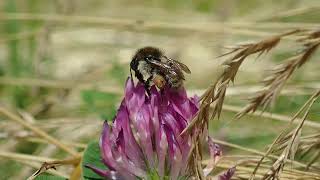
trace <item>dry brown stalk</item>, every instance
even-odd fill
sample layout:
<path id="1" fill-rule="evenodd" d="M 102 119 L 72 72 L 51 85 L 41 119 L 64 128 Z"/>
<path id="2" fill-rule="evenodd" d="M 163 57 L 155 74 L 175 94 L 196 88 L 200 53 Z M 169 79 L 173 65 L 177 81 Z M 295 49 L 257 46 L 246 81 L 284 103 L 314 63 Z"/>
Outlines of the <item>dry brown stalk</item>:
<path id="1" fill-rule="evenodd" d="M 284 29 L 302 27 L 309 29 L 315 28 L 319 26 L 318 23 L 288 22 L 263 22 L 259 23 L 255 22 L 231 22 L 223 23 L 219 22 L 213 23 L 207 23 L 202 25 L 196 24 L 190 24 L 190 22 L 181 24 L 164 22 L 157 22 L 153 21 L 145 22 L 137 21 L 137 19 L 128 18 L 126 19 L 122 18 L 106 17 L 80 16 L 74 15 L 48 14 L 21 13 L 0 13 L 0 20 L 9 20 L 32 21 L 44 21 L 60 23 L 65 23 L 93 25 L 97 25 L 112 26 L 113 28 L 120 27 L 125 27 L 130 30 L 137 25 L 142 26 L 149 29 L 156 28 L 168 29 L 177 30 L 181 30 L 185 31 L 187 30 L 196 31 L 200 31 L 212 32 L 219 27 L 224 27 L 227 25 L 235 29 L 244 28 L 242 29 L 255 28 L 280 29 Z"/>
<path id="2" fill-rule="evenodd" d="M 262 106 L 263 110 L 275 100 L 278 96 L 283 87 L 287 81 L 292 75 L 294 72 L 308 61 L 318 48 L 320 44 L 320 31 L 314 31 L 299 40 L 303 42 L 304 49 L 298 54 L 288 59 L 282 64 L 281 64 L 272 70 L 272 74 L 266 78 L 265 78 L 263 82 L 265 86 L 265 88 L 259 92 L 253 97 L 250 100 L 249 104 L 235 116 L 240 119 L 241 117 L 250 112 L 255 112 L 258 107 Z"/>
<path id="3" fill-rule="evenodd" d="M 320 159 L 320 134 L 318 133 L 307 136 L 305 136 L 301 137 L 301 138 L 298 151 L 301 155 L 301 157 L 305 157 L 307 155 L 311 157 L 307 165 L 307 169 L 313 165 L 316 164 L 314 163 Z"/>
<path id="4" fill-rule="evenodd" d="M 81 90 L 90 90 L 94 89 L 99 91 L 111 93 L 119 94 L 123 93 L 121 89 L 117 87 L 106 86 L 102 86 L 98 84 L 94 83 L 81 83 L 73 81 L 74 82 L 68 81 L 50 80 L 44 79 L 24 78 L 4 77 L 0 77 L 0 84 L 10 85 L 17 86 L 34 86 L 50 88 L 59 89 L 74 89 L 76 86 L 76 89 Z"/>
<path id="5" fill-rule="evenodd" d="M 225 56 L 230 54 L 234 54 L 230 59 L 226 60 L 223 64 L 225 66 L 225 70 L 223 72 L 219 77 L 217 81 L 213 82 L 211 86 L 205 91 L 201 98 L 202 101 L 198 115 L 196 117 L 183 132 L 184 133 L 190 130 L 195 126 L 200 127 L 203 129 L 205 128 L 209 120 L 217 116 L 219 118 L 221 113 L 224 100 L 226 94 L 226 90 L 230 82 L 234 82 L 235 77 L 242 62 L 249 56 L 253 54 L 259 53 L 258 56 L 269 51 L 277 45 L 280 41 L 282 37 L 291 35 L 302 31 L 300 30 L 293 30 L 288 32 L 271 37 L 256 43 L 245 44 L 235 47 L 229 52 L 222 55 Z M 212 108 L 212 114 L 209 113 L 210 107 Z"/>
<path id="6" fill-rule="evenodd" d="M 81 163 L 81 156 L 69 159 L 61 160 L 48 161 L 44 161 L 44 162 L 38 170 L 28 178 L 28 180 L 32 180 L 34 179 L 41 174 L 51 169 L 56 169 L 56 167 L 66 165 L 71 165 L 75 166 L 75 171 Z"/>
<path id="7" fill-rule="evenodd" d="M 233 179 L 249 179 L 253 169 L 254 169 L 256 164 L 259 160 L 259 158 L 255 157 L 256 156 L 252 157 L 245 155 L 247 156 L 235 157 L 237 158 L 232 157 L 230 160 L 230 158 L 226 156 L 222 156 L 222 157 L 216 165 L 216 167 L 220 168 L 227 169 L 233 166 L 236 166 L 237 171 Z M 320 173 L 302 171 L 295 168 L 289 167 L 285 167 L 280 179 L 299 179 L 308 178 L 319 179 L 320 177 Z M 260 179 L 261 179 L 271 166 L 267 164 L 263 164 L 257 173 L 256 177 Z M 208 161 L 203 161 L 204 166 L 205 165 L 211 160 L 206 160 Z"/>
<path id="8" fill-rule="evenodd" d="M 24 164 L 28 166 L 36 169 L 40 167 L 42 165 L 39 163 L 30 161 L 22 160 L 15 160 L 18 162 Z M 57 176 L 63 177 L 67 179 L 69 178 L 69 175 L 59 171 L 57 171 L 53 169 L 48 169 L 50 170 L 46 171 L 49 175 L 50 174 Z"/>
<path id="9" fill-rule="evenodd" d="M 226 94 L 226 90 L 230 82 L 233 82 L 240 66 L 245 59 L 250 55 L 258 53 L 258 57 L 259 56 L 269 51 L 277 45 L 280 41 L 282 37 L 291 35 L 302 31 L 300 30 L 293 30 L 266 39 L 256 43 L 244 44 L 234 48 L 229 52 L 221 56 L 225 56 L 231 54 L 235 54 L 229 59 L 222 64 L 226 67 L 217 80 L 213 82 L 209 88 L 205 91 L 201 98 L 201 103 L 199 111 L 197 115 L 188 126 L 182 133 L 183 134 L 187 132 L 190 133 L 194 133 L 195 141 L 195 147 L 192 152 L 193 152 L 189 157 L 189 166 L 193 171 L 193 172 L 198 174 L 199 165 L 195 164 L 192 159 L 202 160 L 202 155 L 200 154 L 201 142 L 204 141 L 203 136 L 206 132 L 204 132 L 208 126 L 209 120 L 217 117 L 219 118 L 221 113 L 224 100 Z M 211 108 L 213 112 L 209 112 Z M 200 178 L 202 176 L 197 176 Z"/>
<path id="10" fill-rule="evenodd" d="M 40 167 L 39 166 L 37 162 L 50 161 L 55 161 L 56 159 L 46 157 L 42 157 L 33 155 L 29 155 L 25 154 L 17 153 L 2 151 L 0 151 L 0 157 L 5 158 L 11 159 L 15 161 L 22 162 L 20 163 L 26 164 L 29 166 L 36 168 Z M 61 176 L 64 177 L 68 177 L 68 176 L 62 173 L 55 170 L 49 170 L 48 173 L 55 175 Z"/>
<path id="11" fill-rule="evenodd" d="M 250 178 L 250 179 L 254 179 L 256 173 L 265 157 L 272 153 L 282 150 L 281 154 L 277 160 L 273 163 L 271 167 L 264 175 L 262 179 L 274 179 L 279 177 L 282 172 L 287 161 L 289 159 L 293 160 L 298 149 L 300 140 L 301 132 L 303 126 L 311 108 L 314 103 L 320 95 L 320 90 L 319 90 L 311 96 L 307 102 L 300 109 L 295 115 L 296 116 L 292 117 L 295 118 L 305 110 L 305 112 L 299 123 L 296 127 L 296 128 L 292 130 L 289 132 L 286 131 L 291 128 L 291 124 L 289 124 L 289 127 L 280 133 L 280 134 L 269 147 L 268 151 L 266 153 L 257 164 L 257 165 L 252 174 Z M 291 122 L 294 120 L 292 118 Z"/>
<path id="12" fill-rule="evenodd" d="M 235 144 L 221 140 L 215 139 L 213 139 L 214 142 L 218 144 L 219 144 L 233 148 L 248 152 L 253 154 L 262 155 L 262 156 L 266 154 L 265 153 L 257 150 L 245 147 Z M 298 167 L 306 167 L 308 166 L 300 162 L 288 159 L 290 160 L 286 160 Z M 277 159 L 280 157 L 276 155 L 269 154 L 269 155 L 265 156 L 271 159 Z M 246 157 L 248 157 L 247 154 Z"/>
<path id="13" fill-rule="evenodd" d="M 248 114 L 248 115 L 256 117 L 264 117 L 262 118 L 272 119 L 284 122 L 291 122 L 291 120 L 295 118 L 288 116 L 285 115 L 268 112 L 256 110 L 254 113 Z M 238 106 L 228 105 L 229 104 L 224 104 L 223 109 L 225 111 L 235 112 L 236 113 L 242 110 L 242 107 Z M 315 122 L 310 120 L 306 120 L 304 124 L 309 127 L 316 128 L 320 128 L 320 123 Z M 293 124 L 298 124 L 301 120 L 302 119 L 296 118 L 294 119 L 297 121 L 293 121 Z"/>
<path id="14" fill-rule="evenodd" d="M 26 128 L 30 130 L 40 137 L 55 145 L 68 153 L 73 156 L 78 157 L 79 155 L 79 153 L 62 143 L 58 140 L 53 137 L 41 129 L 37 127 L 34 126 L 21 118 L 8 110 L 5 108 L 0 106 L 0 113 L 4 115 L 9 118 L 9 119 L 14 121 Z"/>
<path id="15" fill-rule="evenodd" d="M 316 180 L 320 178 L 320 175 L 316 173 L 306 173 L 303 171 L 299 171 L 295 169 L 286 168 L 280 176 L 274 179 L 289 180 L 298 180 L 305 179 Z M 233 179 L 249 179 L 253 168 L 255 168 L 250 164 L 245 164 L 241 165 L 238 165 L 237 168 L 237 172 L 235 176 Z M 257 178 L 255 179 L 263 179 L 264 175 L 268 170 L 269 167 L 265 166 L 266 167 L 260 168 L 255 177 Z M 217 167 L 224 168 L 226 168 L 229 164 L 227 163 L 225 164 L 217 165 Z"/>
<path id="16" fill-rule="evenodd" d="M 307 172 L 296 170 L 298 169 L 286 168 L 281 175 L 279 179 L 286 179 L 290 180 L 295 179 L 318 179 L 320 178 L 320 174 Z M 249 179 L 253 168 L 254 168 L 254 165 L 251 163 L 244 163 L 240 164 L 237 164 L 237 172 L 233 178 L 234 179 Z M 226 169 L 234 165 L 234 162 L 222 161 L 221 162 L 217 164 L 217 167 Z M 269 167 L 271 166 L 265 166 L 262 168 L 258 170 L 256 178 L 258 179 L 262 179 L 265 172 L 267 172 Z"/>
<path id="17" fill-rule="evenodd" d="M 30 142 L 36 143 L 47 144 L 48 142 L 40 138 L 32 137 L 21 137 L 23 138 L 19 138 L 19 140 L 24 140 Z M 69 146 L 71 146 L 77 148 L 85 149 L 88 146 L 85 144 L 75 142 L 65 141 L 60 141 L 63 143 Z"/>
<path id="18" fill-rule="evenodd" d="M 80 162 L 74 169 L 71 173 L 70 178 L 70 180 L 77 180 L 81 179 L 82 171 L 82 167 L 81 169 L 82 165 Z"/>
<path id="19" fill-rule="evenodd" d="M 49 161 L 53 161 L 57 159 L 55 159 L 46 157 L 42 157 L 38 156 L 30 155 L 18 153 L 8 152 L 4 151 L 0 151 L 0 157 L 12 159 L 17 160 L 33 161 L 38 162 Z"/>

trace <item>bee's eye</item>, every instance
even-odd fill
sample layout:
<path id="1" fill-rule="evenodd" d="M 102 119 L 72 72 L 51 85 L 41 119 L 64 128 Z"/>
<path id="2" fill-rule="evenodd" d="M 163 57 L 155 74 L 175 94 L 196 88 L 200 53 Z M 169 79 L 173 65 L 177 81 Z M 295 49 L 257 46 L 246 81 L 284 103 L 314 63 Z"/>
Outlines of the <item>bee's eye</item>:
<path id="1" fill-rule="evenodd" d="M 144 58 L 146 59 L 144 60 L 148 60 L 148 61 L 152 59 L 152 57 L 148 56 Z"/>

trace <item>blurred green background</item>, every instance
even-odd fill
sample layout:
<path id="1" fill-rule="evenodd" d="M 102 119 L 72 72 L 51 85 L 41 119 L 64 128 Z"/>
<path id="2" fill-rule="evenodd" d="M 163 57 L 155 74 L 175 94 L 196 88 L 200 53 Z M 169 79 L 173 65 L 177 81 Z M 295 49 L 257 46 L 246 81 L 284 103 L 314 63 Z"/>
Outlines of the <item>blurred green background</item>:
<path id="1" fill-rule="evenodd" d="M 186 85 L 190 96 L 194 93 L 201 94 L 216 77 L 221 70 L 220 63 L 224 60 L 215 58 L 226 51 L 225 46 L 258 40 L 295 28 L 315 29 L 320 27 L 320 0 L 314 0 L 240 0 L 91 0 L 87 1 L 73 0 L 0 0 L 0 105 L 10 109 L 34 125 L 41 128 L 60 140 L 82 150 L 90 140 L 99 138 L 100 130 L 103 120 L 111 120 L 122 96 L 124 83 L 129 74 L 129 63 L 135 51 L 144 46 L 151 45 L 163 49 L 167 55 L 183 62 L 190 67 L 192 74 L 187 77 Z M 65 153 L 59 150 L 55 146 L 46 144 L 35 137 L 33 133 L 0 115 L 0 179 L 23 179 L 31 175 L 40 164 L 24 162 L 3 156 L 3 152 L 12 152 L 56 158 L 66 157 Z M 235 113 L 226 107 L 220 120 L 211 121 L 210 132 L 214 137 L 247 147 L 262 150 L 287 124 L 270 118 L 246 116 L 240 120 L 233 120 Z M 225 104 L 242 108 L 249 101 L 245 100 L 261 88 L 261 81 L 272 67 L 293 55 L 302 47 L 289 38 L 283 40 L 276 49 L 258 59 L 254 57 L 248 58 L 240 69 L 234 85 L 229 87 Z M 292 116 L 316 89 L 320 87 L 320 72 L 319 53 L 318 53 L 290 79 L 282 94 L 268 111 L 279 114 Z M 320 103 L 316 103 L 311 110 L 309 119 L 320 123 Z M 225 154 L 238 152 L 225 147 Z M 315 131 L 314 128 L 306 126 L 305 131 Z M 60 171 L 67 172 L 71 169 L 65 168 Z"/>

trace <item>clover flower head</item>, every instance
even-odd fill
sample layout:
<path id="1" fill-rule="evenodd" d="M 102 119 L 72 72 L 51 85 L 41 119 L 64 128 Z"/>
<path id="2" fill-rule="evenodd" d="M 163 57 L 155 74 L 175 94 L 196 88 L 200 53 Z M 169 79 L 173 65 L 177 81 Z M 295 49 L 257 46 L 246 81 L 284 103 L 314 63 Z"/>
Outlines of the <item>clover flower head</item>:
<path id="1" fill-rule="evenodd" d="M 86 166 L 101 176 L 110 179 L 169 179 L 174 180 L 187 178 L 191 175 L 187 171 L 188 158 L 191 150 L 191 134 L 181 134 L 199 110 L 199 97 L 195 97 L 189 98 L 184 88 L 177 89 L 173 89 L 167 86 L 160 91 L 153 85 L 150 90 L 150 95 L 147 95 L 143 84 L 139 82 L 135 85 L 132 79 L 128 78 L 125 87 L 125 95 L 111 126 L 105 121 L 100 141 L 100 147 L 102 159 L 107 168 L 105 169 L 99 169 L 90 165 Z M 207 167 L 207 172 L 211 172 L 212 168 L 212 164 L 221 154 L 221 149 L 209 139 L 208 143 L 213 160 L 210 166 Z"/>
<path id="2" fill-rule="evenodd" d="M 199 103 L 198 97 L 188 98 L 185 89 L 182 88 L 178 90 L 165 87 L 160 93 L 153 85 L 150 90 L 150 96 L 146 95 L 144 87 L 142 83 L 135 85 L 131 79 L 126 81 L 125 94 L 112 125 L 105 122 L 100 140 L 100 145 L 103 162 L 109 169 L 103 170 L 90 166 L 89 167 L 100 175 L 112 179 L 136 179 L 137 177 L 150 180 L 150 176 L 167 177 L 174 179 L 185 175 L 188 157 L 191 146 L 191 140 L 190 135 L 180 135 L 183 130 L 197 113 L 199 107 Z"/>

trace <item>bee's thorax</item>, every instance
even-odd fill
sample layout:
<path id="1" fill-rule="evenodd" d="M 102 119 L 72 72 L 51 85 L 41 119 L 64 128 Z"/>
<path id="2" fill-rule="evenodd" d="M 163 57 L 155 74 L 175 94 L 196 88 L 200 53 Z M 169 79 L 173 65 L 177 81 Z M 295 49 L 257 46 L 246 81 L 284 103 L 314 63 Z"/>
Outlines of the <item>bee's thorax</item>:
<path id="1" fill-rule="evenodd" d="M 141 74 L 143 78 L 144 81 L 148 81 L 146 80 L 149 79 L 152 75 L 152 69 L 151 67 L 146 61 L 140 60 L 138 63 L 137 69 Z"/>

